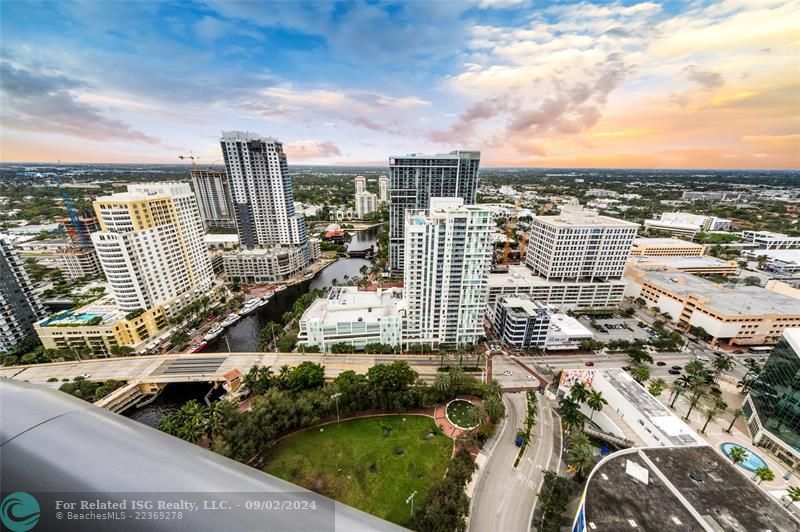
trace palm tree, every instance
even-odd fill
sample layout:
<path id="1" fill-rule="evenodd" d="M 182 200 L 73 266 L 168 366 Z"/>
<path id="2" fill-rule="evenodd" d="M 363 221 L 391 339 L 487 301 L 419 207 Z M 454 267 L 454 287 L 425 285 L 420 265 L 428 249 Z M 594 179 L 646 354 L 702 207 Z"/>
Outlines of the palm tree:
<path id="1" fill-rule="evenodd" d="M 586 401 L 589 391 L 586 385 L 582 382 L 578 382 L 573 384 L 570 391 L 570 396 L 575 402 L 580 403 Z"/>
<path id="2" fill-rule="evenodd" d="M 794 502 L 800 501 L 800 487 L 791 486 L 787 488 L 787 495 L 790 499 L 788 503 L 784 506 L 786 507 L 790 506 Z"/>
<path id="3" fill-rule="evenodd" d="M 639 363 L 634 365 L 631 369 L 630 373 L 634 380 L 640 384 L 646 381 L 650 378 L 650 370 L 648 366 L 642 363 Z"/>
<path id="4" fill-rule="evenodd" d="M 730 370 L 734 367 L 734 363 L 732 357 L 728 356 L 719 356 L 713 360 L 712 365 L 714 369 L 715 373 L 714 379 L 717 380 L 722 372 Z"/>
<path id="5" fill-rule="evenodd" d="M 589 444 L 581 444 L 583 445 L 571 446 L 569 449 L 567 456 L 569 465 L 574 468 L 578 479 L 582 479 L 587 476 L 594 466 L 596 461 L 593 447 Z"/>
<path id="6" fill-rule="evenodd" d="M 729 433 L 731 433 L 734 424 L 738 418 L 746 419 L 746 415 L 745 411 L 741 408 L 737 408 L 730 412 L 733 416 L 729 426 L 726 431 Z"/>
<path id="7" fill-rule="evenodd" d="M 503 414 L 504 410 L 504 406 L 502 401 L 499 395 L 488 395 L 484 400 L 484 406 L 488 415 L 494 420 L 498 420 Z"/>
<path id="8" fill-rule="evenodd" d="M 568 443 L 570 447 L 576 447 L 584 445 L 592 445 L 589 438 L 583 431 L 579 431 L 572 434 L 568 437 Z"/>
<path id="9" fill-rule="evenodd" d="M 439 372 L 436 377 L 433 384 L 433 388 L 437 391 L 443 396 L 450 396 L 451 384 L 449 373 Z"/>
<path id="10" fill-rule="evenodd" d="M 719 398 L 716 398 L 711 406 L 706 409 L 706 419 L 702 429 L 701 428 L 701 433 L 705 433 L 707 426 L 712 419 L 716 419 L 721 411 L 725 411 L 728 405 L 725 401 Z"/>
<path id="11" fill-rule="evenodd" d="M 487 395 L 495 395 L 500 396 L 502 391 L 502 387 L 497 379 L 492 379 L 487 385 L 486 391 Z"/>
<path id="12" fill-rule="evenodd" d="M 475 406 L 472 410 L 472 419 L 474 427 L 478 427 L 484 424 L 489 419 L 489 415 L 484 405 L 480 404 Z"/>
<path id="13" fill-rule="evenodd" d="M 704 365 L 701 361 L 697 360 L 693 360 L 685 365 L 684 369 L 688 375 L 692 376 L 696 375 L 705 369 Z"/>
<path id="14" fill-rule="evenodd" d="M 559 407 L 561 417 L 563 422 L 567 428 L 569 430 L 581 424 L 583 417 L 579 409 L 579 404 L 570 397 L 567 396 L 561 399 Z"/>
<path id="15" fill-rule="evenodd" d="M 591 410 L 590 421 L 593 419 L 593 415 L 595 411 L 601 411 L 604 405 L 608 404 L 608 401 L 605 399 L 600 391 L 593 390 L 589 392 L 589 393 L 586 399 L 586 403 Z"/>
<path id="16" fill-rule="evenodd" d="M 678 398 L 688 391 L 688 387 L 681 383 L 676 381 L 676 382 L 673 386 L 672 390 L 673 398 L 670 404 L 670 408 L 674 408 L 674 405 Z"/>
<path id="17" fill-rule="evenodd" d="M 695 389 L 690 397 L 689 402 L 690 407 L 684 419 L 684 420 L 688 421 L 691 413 L 696 406 L 703 400 L 707 393 L 706 389 L 703 387 L 699 387 Z"/>
<path id="18" fill-rule="evenodd" d="M 459 366 L 460 367 L 451 367 L 449 370 L 449 380 L 451 387 L 452 393 L 459 393 L 461 387 L 464 381 L 464 372 L 463 368 Z"/>
<path id="19" fill-rule="evenodd" d="M 757 485 L 758 483 L 759 485 L 764 481 L 770 482 L 775 479 L 775 475 L 773 471 L 767 466 L 763 466 L 756 469 L 752 480 L 758 479 Z"/>
<path id="20" fill-rule="evenodd" d="M 656 397 L 660 395 L 666 387 L 667 385 L 666 381 L 662 378 L 657 378 L 653 380 L 649 384 L 648 390 L 650 394 Z"/>
<path id="21" fill-rule="evenodd" d="M 747 451 L 741 447 L 733 447 L 728 453 L 729 457 L 735 465 L 737 465 L 747 459 L 748 455 Z"/>

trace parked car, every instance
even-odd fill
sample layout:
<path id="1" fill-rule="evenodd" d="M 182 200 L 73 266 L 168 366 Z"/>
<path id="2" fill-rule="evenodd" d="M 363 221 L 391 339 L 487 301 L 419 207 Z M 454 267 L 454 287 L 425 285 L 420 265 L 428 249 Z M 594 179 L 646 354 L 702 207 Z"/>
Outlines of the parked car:
<path id="1" fill-rule="evenodd" d="M 629 366 L 624 366 L 621 368 L 625 371 L 628 371 L 632 368 Z"/>
<path id="2" fill-rule="evenodd" d="M 526 378 L 527 381 L 531 381 L 535 379 L 534 378 L 532 375 L 527 375 Z"/>
<path id="3" fill-rule="evenodd" d="M 674 375 L 678 375 L 682 372 L 679 371 L 681 370 L 672 369 L 668 370 L 668 373 Z"/>
<path id="4" fill-rule="evenodd" d="M 662 361 L 657 361 L 656 364 L 658 366 L 665 366 L 666 364 L 666 362 Z"/>
<path id="5" fill-rule="evenodd" d="M 737 350 L 733 351 L 733 354 L 744 354 L 744 351 L 742 350 Z"/>
<path id="6" fill-rule="evenodd" d="M 752 363 L 756 361 L 753 358 L 749 357 L 744 359 L 745 362 Z"/>
<path id="7" fill-rule="evenodd" d="M 715 351 L 712 353 L 716 356 L 723 356 L 723 353 L 719 351 Z"/>
<path id="8" fill-rule="evenodd" d="M 590 366 L 594 366 L 594 362 L 592 361 L 587 361 L 586 363 L 585 361 L 585 366 L 592 367 Z"/>
<path id="9" fill-rule="evenodd" d="M 675 365 L 671 367 L 672 370 L 676 370 L 679 371 L 683 369 L 682 366 L 676 365 Z"/>
<path id="10" fill-rule="evenodd" d="M 700 361 L 705 362 L 709 362 L 709 358 L 705 356 L 701 355 L 697 355 L 695 358 Z"/>

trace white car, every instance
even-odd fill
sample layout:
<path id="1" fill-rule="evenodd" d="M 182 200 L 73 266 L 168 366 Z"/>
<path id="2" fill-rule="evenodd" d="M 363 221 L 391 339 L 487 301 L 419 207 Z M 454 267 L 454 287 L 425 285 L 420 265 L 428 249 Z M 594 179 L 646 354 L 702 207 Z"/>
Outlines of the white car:
<path id="1" fill-rule="evenodd" d="M 514 373 L 510 370 L 505 370 L 503 374 L 506 376 L 512 376 L 513 374 Z"/>
<path id="2" fill-rule="evenodd" d="M 91 377 L 91 374 L 87 373 L 83 373 L 85 374 L 81 374 L 80 377 L 84 379 L 87 379 Z"/>
<path id="3" fill-rule="evenodd" d="M 699 355 L 695 357 L 696 359 L 701 361 L 707 363 L 709 362 L 709 358 L 705 356 Z"/>
<path id="4" fill-rule="evenodd" d="M 534 377 L 531 375 L 527 375 L 526 378 L 526 380 L 530 381 L 534 380 Z"/>

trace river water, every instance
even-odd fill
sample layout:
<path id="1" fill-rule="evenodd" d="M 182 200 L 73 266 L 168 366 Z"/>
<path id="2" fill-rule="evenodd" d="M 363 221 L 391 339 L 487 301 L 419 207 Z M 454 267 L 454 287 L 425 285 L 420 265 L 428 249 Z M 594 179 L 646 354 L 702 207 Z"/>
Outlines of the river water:
<path id="1" fill-rule="evenodd" d="M 341 258 L 317 274 L 314 279 L 293 285 L 275 294 L 265 306 L 242 318 L 234 325 L 228 328 L 225 333 L 207 346 L 202 353 L 228 352 L 228 344 L 232 352 L 256 352 L 258 337 L 261 329 L 270 321 L 281 323 L 282 314 L 290 309 L 299 296 L 314 289 L 330 287 L 336 278 L 338 284 L 345 284 L 348 278 L 352 279 L 361 277 L 360 268 L 365 265 L 371 268 L 371 261 L 359 258 Z M 369 229 L 355 232 L 347 249 L 362 250 L 373 244 L 377 250 L 377 236 L 381 226 L 376 226 Z"/>

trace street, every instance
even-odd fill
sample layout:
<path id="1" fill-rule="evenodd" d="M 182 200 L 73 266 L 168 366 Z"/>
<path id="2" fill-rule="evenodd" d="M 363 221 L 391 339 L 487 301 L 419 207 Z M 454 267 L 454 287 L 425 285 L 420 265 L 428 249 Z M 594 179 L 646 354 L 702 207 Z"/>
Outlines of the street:
<path id="1" fill-rule="evenodd" d="M 559 452 L 561 444 L 560 419 L 551 411 L 556 402 L 546 396 L 537 394 L 538 402 L 537 422 L 532 432 L 531 443 L 526 449 L 517 469 L 513 466 L 519 450 L 514 442 L 517 429 L 523 426 L 527 408 L 524 391 L 504 394 L 507 416 L 502 431 L 478 473 L 478 479 L 472 497 L 472 508 L 469 530 L 476 532 L 491 530 L 500 530 L 512 532 L 529 530 L 531 519 L 543 478 L 543 471 L 549 469 L 556 470 L 559 466 Z"/>

